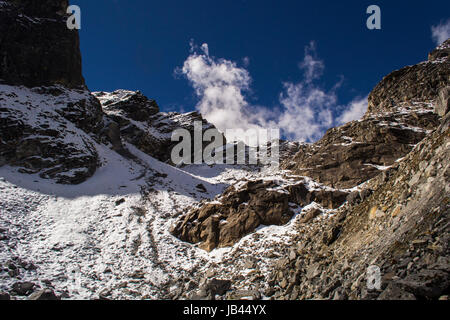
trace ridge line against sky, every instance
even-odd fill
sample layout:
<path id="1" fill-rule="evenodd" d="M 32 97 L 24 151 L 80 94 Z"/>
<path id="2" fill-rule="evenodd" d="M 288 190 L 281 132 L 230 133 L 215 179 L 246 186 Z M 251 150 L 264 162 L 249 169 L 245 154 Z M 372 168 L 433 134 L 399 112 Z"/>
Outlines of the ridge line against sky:
<path id="1" fill-rule="evenodd" d="M 208 43 L 203 44 L 199 47 L 191 40 L 191 54 L 186 60 L 182 68 L 175 69 L 175 75 L 184 75 L 190 82 L 200 100 L 196 107 L 201 114 L 221 131 L 234 128 L 253 129 L 280 128 L 283 137 L 291 140 L 311 142 L 320 138 L 326 130 L 333 126 L 361 118 L 367 110 L 367 96 L 355 98 L 348 106 L 338 106 L 336 91 L 341 86 L 342 80 L 337 81 L 330 90 L 321 88 L 315 81 L 319 80 L 325 69 L 325 64 L 317 55 L 316 43 L 312 41 L 305 48 L 304 59 L 298 64 L 299 72 L 303 72 L 303 80 L 296 82 L 283 82 L 284 91 L 279 94 L 280 105 L 272 108 L 250 104 L 246 99 L 245 92 L 250 90 L 251 82 L 251 76 L 245 68 L 238 67 L 236 63 L 222 58 L 216 58 L 210 55 Z M 337 118 L 333 118 L 332 111 L 338 109 L 343 110 Z"/>
<path id="2" fill-rule="evenodd" d="M 242 128 L 281 127 L 283 138 L 311 142 L 320 138 L 328 128 L 360 118 L 367 108 L 367 95 L 383 77 L 394 70 L 426 60 L 426 53 L 449 36 L 450 20 L 442 14 L 449 5 L 442 1 L 436 1 L 424 7 L 421 1 L 409 1 L 407 5 L 379 0 L 383 16 L 382 31 L 369 31 L 365 26 L 367 4 L 351 0 L 344 6 L 318 0 L 322 3 L 282 1 L 282 6 L 277 2 L 244 0 L 231 3 L 219 1 L 213 3 L 199 0 L 188 3 L 171 0 L 166 4 L 136 0 L 125 2 L 121 0 L 89 2 L 85 0 L 72 0 L 72 4 L 79 4 L 82 10 L 81 48 L 83 53 L 83 71 L 89 88 L 94 91 L 113 91 L 117 89 L 140 90 L 148 97 L 156 100 L 163 111 L 189 112 L 196 109 L 221 129 L 237 127 Z M 410 26 L 404 22 L 417 19 Z"/>
<path id="3" fill-rule="evenodd" d="M 313 40 L 305 49 L 304 59 L 298 65 L 299 70 L 303 72 L 303 80 L 297 83 L 289 82 L 283 82 L 284 91 L 279 94 L 280 105 L 270 109 L 264 106 L 251 105 L 246 99 L 245 92 L 250 90 L 251 82 L 251 77 L 248 71 L 243 67 L 238 67 L 237 63 L 221 58 L 211 56 L 208 44 L 204 43 L 199 48 L 192 39 L 190 45 L 190 55 L 186 60 L 182 68 L 175 68 L 175 75 L 184 75 L 192 85 L 199 99 L 196 109 L 210 122 L 223 132 L 233 128 L 254 129 L 279 128 L 283 137 L 292 140 L 304 142 L 312 142 L 321 138 L 326 130 L 334 126 L 338 126 L 354 120 L 360 120 L 367 111 L 368 103 L 368 95 L 355 97 L 348 105 L 339 105 L 336 92 L 341 86 L 342 80 L 336 82 L 332 88 L 328 90 L 320 87 L 315 81 L 321 77 L 325 69 L 325 63 L 318 57 L 316 44 Z M 439 45 L 450 37 L 450 19 L 430 28 L 434 42 Z M 337 116 L 333 117 L 333 110 L 340 110 Z M 250 63 L 247 56 L 244 66 Z"/>

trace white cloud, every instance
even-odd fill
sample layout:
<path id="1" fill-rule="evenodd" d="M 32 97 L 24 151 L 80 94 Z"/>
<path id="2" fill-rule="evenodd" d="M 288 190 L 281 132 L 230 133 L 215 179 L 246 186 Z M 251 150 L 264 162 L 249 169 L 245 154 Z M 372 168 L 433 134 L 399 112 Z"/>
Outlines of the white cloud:
<path id="1" fill-rule="evenodd" d="M 285 91 L 280 96 L 280 102 L 284 109 L 279 118 L 278 123 L 284 134 L 288 139 L 303 141 L 313 141 L 318 139 L 322 136 L 323 132 L 333 125 L 331 107 L 336 104 L 337 99 L 334 92 L 326 92 L 320 88 L 309 85 L 305 82 L 301 82 L 296 84 L 292 83 L 284 83 Z"/>
<path id="2" fill-rule="evenodd" d="M 343 124 L 347 123 L 351 121 L 358 120 L 362 118 L 366 112 L 368 108 L 368 96 L 365 97 L 360 99 L 356 99 L 351 102 L 346 108 L 345 106 L 345 111 L 339 116 L 337 120 L 338 124 Z"/>
<path id="3" fill-rule="evenodd" d="M 337 103 L 337 97 L 334 90 L 339 87 L 339 83 L 334 86 L 329 92 L 314 84 L 314 80 L 319 79 L 322 75 L 325 67 L 323 62 L 317 58 L 315 42 L 311 42 L 305 49 L 305 55 L 303 60 L 299 65 L 304 72 L 304 76 L 302 81 L 298 83 L 284 83 L 284 92 L 280 94 L 280 100 L 283 110 L 279 118 L 278 123 L 284 134 L 287 138 L 300 141 L 314 141 L 320 138 L 326 130 L 333 125 L 332 109 Z"/>
<path id="4" fill-rule="evenodd" d="M 434 42 L 438 45 L 442 44 L 445 41 L 450 38 L 450 20 L 449 18 L 446 22 L 442 22 L 442 23 L 436 26 L 432 26 L 431 31 L 432 29 L 432 37 Z"/>
<path id="5" fill-rule="evenodd" d="M 316 45 L 314 41 L 311 41 L 309 45 L 305 49 L 305 56 L 303 61 L 299 65 L 300 68 L 304 70 L 305 81 L 309 83 L 316 79 L 320 78 L 322 74 L 324 69 L 324 65 L 323 61 L 319 60 L 316 53 Z"/>
<path id="6" fill-rule="evenodd" d="M 320 78 L 324 70 L 324 63 L 317 58 L 315 42 L 311 42 L 305 49 L 305 56 L 299 67 L 304 73 L 303 80 L 297 83 L 287 82 L 283 84 L 285 90 L 279 95 L 280 106 L 272 109 L 260 106 L 249 105 L 245 97 L 245 92 L 249 90 L 251 82 L 251 77 L 246 69 L 238 67 L 236 63 L 223 59 L 217 59 L 209 55 L 209 49 L 207 44 L 203 44 L 200 49 L 191 42 L 191 54 L 184 63 L 180 73 L 185 75 L 192 85 L 200 100 L 196 107 L 204 117 L 222 131 L 239 128 L 243 129 L 280 128 L 284 137 L 292 140 L 312 142 L 320 138 L 326 130 L 344 120 L 362 116 L 364 108 L 363 104 L 355 101 L 349 107 L 338 119 L 334 119 L 332 111 L 338 109 L 336 91 L 341 82 L 336 83 L 331 90 L 325 90 L 313 82 Z"/>
<path id="7" fill-rule="evenodd" d="M 209 55 L 209 49 L 207 44 L 203 44 L 199 53 L 194 51 L 186 60 L 181 71 L 191 83 L 200 99 L 197 108 L 207 120 L 215 124 L 218 129 L 224 132 L 227 129 L 231 129 L 240 128 L 244 129 L 255 128 L 262 128 L 261 124 L 266 125 L 267 121 L 268 110 L 255 110 L 249 105 L 244 96 L 244 92 L 248 90 L 251 82 L 250 76 L 247 70 L 240 68 L 233 62 L 223 59 L 215 59 Z"/>

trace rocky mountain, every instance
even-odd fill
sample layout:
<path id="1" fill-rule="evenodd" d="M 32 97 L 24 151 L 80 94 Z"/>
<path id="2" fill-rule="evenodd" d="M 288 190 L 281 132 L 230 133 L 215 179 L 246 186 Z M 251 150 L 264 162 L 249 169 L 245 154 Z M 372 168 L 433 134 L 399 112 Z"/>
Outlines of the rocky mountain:
<path id="1" fill-rule="evenodd" d="M 224 195 L 213 202 L 196 207 L 182 217 L 172 228 L 172 233 L 181 239 L 193 243 L 200 242 L 200 247 L 207 250 L 232 245 L 262 226 L 283 225 L 294 216 L 295 207 L 303 207 L 301 217 L 296 220 L 295 235 L 290 238 L 290 244 L 283 244 L 284 257 L 270 266 L 270 276 L 260 271 L 254 279 L 265 277 L 262 285 L 267 287 L 266 295 L 281 299 L 434 299 L 447 295 L 449 288 L 449 180 L 449 97 L 450 63 L 449 59 L 450 39 L 430 54 L 430 59 L 426 62 L 394 72 L 383 79 L 369 96 L 369 108 L 363 119 L 332 129 L 317 143 L 299 145 L 300 150 L 293 158 L 284 160 L 282 180 L 252 181 L 229 188 Z M 371 291 L 367 289 L 367 269 L 373 265 L 378 266 L 383 277 L 383 287 Z M 303 175 L 316 181 L 316 187 L 304 186 Z M 317 219 L 326 213 L 333 218 Z"/>
<path id="2" fill-rule="evenodd" d="M 280 140 L 281 170 L 260 165 L 194 165 L 174 166 L 170 160 L 172 131 L 181 128 L 193 133 L 195 121 L 202 122 L 202 131 L 215 127 L 195 112 L 184 114 L 162 112 L 156 102 L 138 91 L 90 92 L 82 77 L 78 33 L 65 27 L 67 0 L 32 1 L 8 0 L 0 3 L 0 299 L 388 299 L 443 299 L 449 295 L 449 142 L 450 39 L 430 53 L 428 61 L 396 71 L 384 78 L 369 96 L 369 109 L 363 119 L 329 130 L 321 140 L 310 145 Z M 370 289 L 369 266 L 379 268 L 381 287 Z"/>
<path id="3" fill-rule="evenodd" d="M 108 134 L 114 147 L 119 150 L 122 148 L 122 140 L 128 142 L 147 154 L 163 162 L 170 162 L 172 148 L 178 143 L 171 140 L 172 132 L 177 129 L 187 129 L 194 137 L 194 121 L 202 123 L 202 132 L 215 127 L 213 125 L 204 120 L 200 114 L 196 112 L 182 114 L 174 112 L 170 113 L 160 112 L 159 108 L 156 102 L 147 98 L 138 91 L 137 92 L 122 90 L 118 90 L 112 93 L 98 92 L 94 92 L 93 95 L 98 98 L 102 105 L 106 118 L 110 124 Z"/>
<path id="4" fill-rule="evenodd" d="M 183 114 L 169 113 L 161 113 L 155 101 L 149 99 L 138 92 L 119 90 L 113 93 L 91 93 L 85 85 L 81 70 L 81 56 L 79 48 L 79 38 L 76 30 L 69 30 L 66 25 L 68 1 L 2 1 L 0 13 L 0 32 L 3 36 L 0 40 L 0 115 L 0 165 L 8 164 L 19 167 L 21 172 L 30 173 L 39 173 L 40 178 L 48 178 L 64 184 L 79 184 L 92 176 L 101 165 L 95 144 L 111 144 L 113 149 L 126 157 L 134 157 L 122 144 L 128 142 L 144 152 L 162 161 L 169 161 L 170 151 L 174 144 L 171 140 L 171 132 L 177 128 L 184 128 L 193 131 L 194 120 L 203 122 L 205 131 L 212 127 L 197 113 Z"/>
<path id="5" fill-rule="evenodd" d="M 449 189 L 449 135 L 450 115 L 447 113 L 436 130 L 419 143 L 405 158 L 365 184 L 362 191 L 352 193 L 345 205 L 337 210 L 335 217 L 325 222 L 313 222 L 307 226 L 300 226 L 295 242 L 297 246 L 293 248 L 296 258 L 290 261 L 285 261 L 276 267 L 272 276 L 273 281 L 288 279 L 286 286 L 281 286 L 278 297 L 308 299 L 312 298 L 341 299 L 437 299 L 449 293 L 449 205 L 448 201 Z M 367 267 L 373 265 L 380 267 L 382 277 L 381 288 L 372 291 L 367 289 Z"/>
<path id="6" fill-rule="evenodd" d="M 434 112 L 434 103 L 439 95 L 439 90 L 448 86 L 450 67 L 448 41 L 430 53 L 428 61 L 393 72 L 384 78 L 369 95 L 368 110 L 363 119 L 349 123 L 341 127 L 330 129 L 321 140 L 314 144 L 304 145 L 293 160 L 284 163 L 284 168 L 291 170 L 298 174 L 310 176 L 316 180 L 330 186 L 348 188 L 354 187 L 376 176 L 386 168 L 410 152 L 415 145 L 419 142 L 439 124 L 439 115 Z M 446 112 L 442 110 L 440 117 Z"/>

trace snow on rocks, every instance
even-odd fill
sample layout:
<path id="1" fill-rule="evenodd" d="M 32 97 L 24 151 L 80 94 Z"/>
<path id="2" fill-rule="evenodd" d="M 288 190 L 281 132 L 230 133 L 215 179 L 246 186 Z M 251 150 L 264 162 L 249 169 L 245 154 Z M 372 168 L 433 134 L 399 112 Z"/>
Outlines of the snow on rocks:
<path id="1" fill-rule="evenodd" d="M 85 180 L 95 172 L 98 162 L 98 154 L 93 146 L 97 138 L 96 134 L 101 129 L 102 121 L 101 109 L 97 100 L 86 90 L 70 90 L 59 86 L 28 89 L 30 88 L 0 85 L 0 114 L 1 118 L 0 135 L 0 165 L 9 164 L 20 168 L 21 172 L 32 173 L 39 173 L 40 177 L 54 179 L 61 183 L 79 183 Z"/>
<path id="2" fill-rule="evenodd" d="M 20 274 L 9 273 L 2 269 L 0 273 L 0 291 L 12 292 L 13 285 L 18 282 L 28 281 L 36 285 L 36 290 L 51 287 L 58 296 L 71 299 L 113 298 L 141 299 L 168 298 L 184 286 L 188 279 L 200 279 L 203 272 L 213 265 L 229 260 L 235 250 L 248 246 L 248 253 L 257 247 L 263 260 L 271 261 L 270 254 L 264 253 L 262 248 L 286 241 L 293 230 L 297 217 L 284 226 L 274 227 L 260 226 L 253 235 L 249 235 L 230 248 L 216 250 L 208 253 L 193 245 L 181 241 L 170 234 L 169 229 L 187 208 L 207 199 L 212 200 L 233 183 L 250 176 L 258 177 L 259 173 L 248 167 L 220 166 L 188 166 L 184 168 L 176 168 L 160 162 L 127 143 L 126 147 L 141 161 L 125 159 L 103 144 L 94 144 L 102 164 L 90 179 L 78 185 L 57 185 L 55 181 L 42 179 L 36 174 L 22 174 L 15 167 L 5 166 L 0 169 L 0 210 L 0 227 L 7 240 L 1 240 L 0 266 L 18 259 L 34 264 L 35 268 L 20 270 Z M 294 217 L 300 216 L 301 208 L 291 203 Z M 199 184 L 205 185 L 206 193 L 195 188 Z M 236 261 L 246 259 L 246 255 L 241 258 L 233 257 Z M 287 180 L 278 175 L 279 182 Z"/>

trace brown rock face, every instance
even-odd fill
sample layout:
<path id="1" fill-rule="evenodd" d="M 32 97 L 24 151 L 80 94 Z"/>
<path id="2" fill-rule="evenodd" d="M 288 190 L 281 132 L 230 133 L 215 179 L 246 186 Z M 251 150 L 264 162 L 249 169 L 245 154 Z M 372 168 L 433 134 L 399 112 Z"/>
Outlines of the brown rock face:
<path id="1" fill-rule="evenodd" d="M 259 226 L 284 225 L 294 216 L 289 204 L 294 203 L 303 207 L 315 201 L 325 207 L 336 208 L 345 202 L 348 193 L 337 190 L 326 189 L 318 190 L 309 190 L 304 182 L 280 188 L 277 182 L 258 180 L 249 182 L 237 191 L 233 186 L 225 192 L 220 203 L 210 203 L 192 210 L 186 215 L 172 228 L 171 233 L 184 241 L 192 243 L 201 243 L 200 247 L 205 250 L 210 251 L 216 248 L 231 246 L 248 234 L 255 231 Z"/>
<path id="2" fill-rule="evenodd" d="M 274 185 L 270 182 L 256 181 L 247 183 L 242 190 L 235 191 L 233 187 L 229 188 L 225 193 L 221 204 L 208 204 L 198 209 L 194 209 L 175 225 L 171 232 L 182 240 L 194 243 L 202 242 L 201 248 L 205 250 L 210 251 L 217 247 L 224 247 L 232 245 L 246 235 L 254 231 L 259 225 L 281 225 L 287 223 L 291 218 L 293 214 L 289 207 L 289 195 L 273 191 L 266 190 Z"/>
<path id="3" fill-rule="evenodd" d="M 372 115 L 381 112 L 387 112 L 392 111 L 399 103 L 428 102 L 434 101 L 438 95 L 440 89 L 447 86 L 450 78 L 450 63 L 449 59 L 450 45 L 450 39 L 430 53 L 428 61 L 413 66 L 409 66 L 393 72 L 384 78 L 374 89 L 369 96 L 369 103 L 368 114 Z"/>
<path id="4" fill-rule="evenodd" d="M 450 41 L 447 41 L 430 54 L 430 61 L 396 71 L 384 78 L 376 87 L 369 96 L 369 108 L 363 120 L 352 122 L 337 128 L 330 129 L 321 140 L 314 144 L 303 144 L 295 156 L 282 162 L 282 168 L 291 170 L 296 174 L 308 176 L 317 181 L 336 188 L 350 188 L 358 185 L 374 177 L 410 152 L 417 143 L 424 139 L 427 133 L 436 128 L 439 123 L 439 119 L 446 111 L 448 107 L 448 92 L 446 88 L 449 84 L 450 74 L 450 63 L 448 56 Z"/>
<path id="5" fill-rule="evenodd" d="M 356 204 L 347 204 L 338 209 L 337 213 L 333 218 L 321 221 L 309 221 L 307 225 L 300 225 L 298 232 L 292 242 L 301 245 L 296 260 L 287 262 L 281 266 L 274 265 L 272 279 L 279 275 L 289 280 L 285 288 L 277 288 L 279 298 L 308 299 L 435 300 L 442 299 L 448 296 L 450 285 L 450 183 L 449 179 L 450 167 L 450 114 L 447 113 L 438 127 L 416 146 L 416 148 L 384 175 L 380 175 L 368 182 L 368 186 L 374 190 L 371 196 Z M 377 266 L 380 270 L 381 280 L 379 288 L 368 288 L 368 266 Z M 301 274 L 299 278 L 290 278 L 289 274 Z"/>
<path id="6" fill-rule="evenodd" d="M 419 142 L 426 136 L 427 130 L 433 129 L 437 125 L 439 117 L 430 109 L 418 110 L 416 111 L 391 113 L 349 123 L 341 127 L 329 130 L 321 140 L 311 145 L 303 145 L 298 153 L 292 158 L 282 163 L 283 168 L 292 170 L 297 174 L 311 177 L 318 182 L 337 188 L 350 188 L 360 184 L 379 174 L 384 167 L 391 166 L 397 159 L 401 158 L 412 150 L 413 146 Z"/>
<path id="7" fill-rule="evenodd" d="M 67 0 L 48 0 L 44 1 L 36 0 L 11 0 L 4 3 L 0 8 L 0 82 L 12 85 L 23 85 L 31 87 L 60 84 L 70 88 L 84 86 L 85 82 L 81 70 L 81 56 L 79 48 L 79 38 L 77 30 L 69 30 L 66 25 L 67 17 L 66 10 L 69 4 Z"/>

